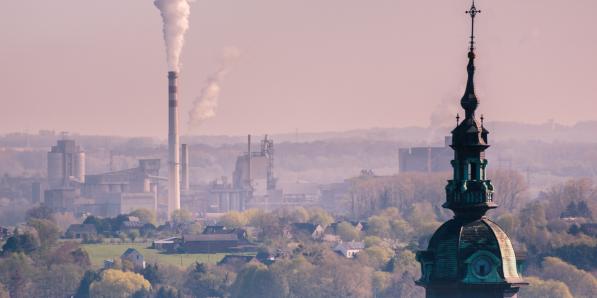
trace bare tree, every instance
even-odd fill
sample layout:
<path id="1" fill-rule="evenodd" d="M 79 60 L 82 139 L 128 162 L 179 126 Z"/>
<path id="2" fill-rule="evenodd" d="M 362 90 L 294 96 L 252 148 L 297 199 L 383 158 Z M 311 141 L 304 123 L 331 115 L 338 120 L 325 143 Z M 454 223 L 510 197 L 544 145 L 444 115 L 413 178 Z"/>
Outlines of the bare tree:
<path id="1" fill-rule="evenodd" d="M 514 170 L 508 170 L 501 169 L 490 171 L 489 176 L 495 189 L 494 200 L 501 206 L 503 211 L 511 211 L 516 208 L 522 206 L 529 197 L 528 190 L 529 188 L 527 182 L 522 174 Z"/>

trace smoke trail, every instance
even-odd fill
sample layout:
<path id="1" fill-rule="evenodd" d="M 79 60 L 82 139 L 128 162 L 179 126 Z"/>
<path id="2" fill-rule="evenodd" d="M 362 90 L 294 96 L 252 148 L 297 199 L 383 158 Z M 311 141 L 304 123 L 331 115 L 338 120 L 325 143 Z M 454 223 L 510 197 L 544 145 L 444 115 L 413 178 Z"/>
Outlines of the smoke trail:
<path id="1" fill-rule="evenodd" d="M 191 0 L 155 0 L 154 5 L 160 10 L 163 21 L 163 31 L 167 54 L 167 59 L 169 70 L 178 72 L 180 69 L 180 57 L 184 42 L 184 36 L 189 27 L 190 5 Z"/>
<path id="2" fill-rule="evenodd" d="M 216 111 L 218 104 L 221 87 L 221 83 L 230 70 L 235 61 L 240 57 L 240 52 L 237 48 L 231 47 L 223 49 L 222 59 L 222 63 L 218 70 L 207 79 L 205 87 L 202 90 L 200 96 L 195 99 L 192 108 L 189 112 L 188 128 L 192 131 L 197 129 L 204 120 L 214 117 L 216 115 Z"/>
<path id="3" fill-rule="evenodd" d="M 443 140 L 444 136 L 449 135 L 450 129 L 456 126 L 456 115 L 459 111 L 457 101 L 454 100 L 455 96 L 450 96 L 443 100 L 435 107 L 430 116 L 430 122 L 428 134 L 426 142 L 428 146 L 429 145 L 440 140 Z"/>

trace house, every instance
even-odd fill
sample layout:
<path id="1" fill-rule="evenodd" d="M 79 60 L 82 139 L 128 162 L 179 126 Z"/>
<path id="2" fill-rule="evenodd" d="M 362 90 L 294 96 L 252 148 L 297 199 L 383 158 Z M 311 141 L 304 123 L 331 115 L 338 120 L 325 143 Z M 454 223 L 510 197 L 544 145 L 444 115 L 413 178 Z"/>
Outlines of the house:
<path id="1" fill-rule="evenodd" d="M 256 258 L 255 256 L 249 255 L 226 255 L 221 261 L 217 263 L 218 266 L 225 267 L 225 268 L 230 270 L 236 272 L 240 271 L 243 266 L 249 263 L 255 262 L 259 262 Z"/>
<path id="2" fill-rule="evenodd" d="M 349 242 L 340 242 L 332 249 L 336 252 L 342 255 L 347 258 L 352 258 L 356 256 L 359 252 L 365 248 L 365 246 L 364 242 L 358 242 L 353 241 Z"/>
<path id="3" fill-rule="evenodd" d="M 154 240 L 152 243 L 152 248 L 158 250 L 166 252 L 175 252 L 177 247 L 177 243 L 181 243 L 182 239 L 181 237 L 175 236 L 176 237 L 171 237 L 163 239 L 158 240 Z"/>
<path id="4" fill-rule="evenodd" d="M 144 257 L 140 252 L 133 248 L 128 248 L 120 257 L 123 262 L 125 261 L 129 261 L 130 262 L 134 265 L 135 269 L 144 269 L 146 265 L 145 260 L 144 262 Z"/>
<path id="5" fill-rule="evenodd" d="M 222 226 L 207 226 L 201 234 L 197 235 L 184 235 L 181 237 L 172 237 L 154 241 L 152 244 L 152 248 L 171 253 L 177 252 L 192 253 L 215 253 L 238 252 L 255 252 L 258 248 L 247 239 L 247 232 L 243 229 L 228 229 Z"/>
<path id="6" fill-rule="evenodd" d="M 276 260 L 276 255 L 272 254 L 268 252 L 259 252 L 258 254 L 257 252 L 256 258 L 258 261 L 266 265 L 270 265 L 274 263 Z"/>
<path id="7" fill-rule="evenodd" d="M 96 237 L 97 235 L 97 231 L 95 225 L 91 224 L 71 224 L 65 233 L 65 237 L 71 239 L 91 239 Z"/>
<path id="8" fill-rule="evenodd" d="M 324 229 L 321 225 L 308 223 L 292 223 L 289 227 L 285 229 L 284 233 L 287 238 L 295 238 L 308 237 L 314 240 L 321 240 L 324 235 Z"/>
<path id="9" fill-rule="evenodd" d="M 137 221 L 132 221 L 128 220 L 130 221 L 123 221 L 120 226 L 120 231 L 125 232 L 127 232 L 133 230 L 139 230 L 144 227 L 145 224 L 143 222 Z"/>

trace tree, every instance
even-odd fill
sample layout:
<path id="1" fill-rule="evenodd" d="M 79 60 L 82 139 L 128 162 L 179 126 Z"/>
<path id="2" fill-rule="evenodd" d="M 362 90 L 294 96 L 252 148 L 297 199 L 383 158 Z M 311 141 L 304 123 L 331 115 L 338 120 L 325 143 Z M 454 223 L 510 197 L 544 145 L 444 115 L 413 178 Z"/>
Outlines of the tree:
<path id="1" fill-rule="evenodd" d="M 76 298 L 90 298 L 90 288 L 92 283 L 100 280 L 100 276 L 97 272 L 90 270 L 91 271 L 86 271 L 84 275 L 79 284 L 79 286 L 74 296 Z"/>
<path id="2" fill-rule="evenodd" d="M 40 249 L 48 249 L 56 243 L 60 236 L 60 229 L 55 223 L 50 220 L 44 219 L 32 219 L 28 221 L 28 225 L 34 228 L 37 232 L 40 242 Z"/>
<path id="3" fill-rule="evenodd" d="M 365 264 L 377 269 L 388 263 L 388 261 L 392 258 L 393 254 L 392 250 L 388 248 L 379 246 L 372 246 L 360 252 L 357 256 L 359 260 L 367 258 Z"/>
<path id="4" fill-rule="evenodd" d="M 140 235 L 138 230 L 131 230 L 130 232 L 129 230 L 128 236 L 134 244 L 135 241 Z"/>
<path id="5" fill-rule="evenodd" d="M 90 291 L 91 297 L 104 298 L 124 298 L 129 297 L 138 291 L 143 290 L 151 290 L 151 284 L 139 274 L 132 272 L 125 272 L 113 269 L 107 269 L 101 273 L 101 278 L 99 281 L 95 281 L 91 284 Z"/>
<path id="6" fill-rule="evenodd" d="M 350 241 L 358 239 L 360 235 L 359 231 L 350 223 L 348 222 L 342 222 L 337 225 L 336 230 L 336 234 L 344 241 Z"/>
<path id="7" fill-rule="evenodd" d="M 390 229 L 391 229 L 389 220 L 385 217 L 381 216 L 373 216 L 369 218 L 368 222 L 369 226 L 368 231 L 369 235 L 371 235 L 378 236 L 382 238 L 386 238 L 390 236 Z"/>
<path id="8" fill-rule="evenodd" d="M 414 276 L 420 276 L 420 267 L 416 259 L 416 255 L 412 251 L 404 250 L 397 253 L 388 263 L 384 271 L 391 272 L 400 273 L 401 276 L 404 272 L 408 272 Z"/>
<path id="9" fill-rule="evenodd" d="M 597 269 L 597 246 L 580 243 L 581 244 L 573 244 L 567 245 L 557 248 L 552 251 L 553 255 L 581 269 L 589 271 L 589 272 Z"/>
<path id="10" fill-rule="evenodd" d="M 180 298 L 182 297 L 180 291 L 179 292 L 176 288 L 170 287 L 160 287 L 160 288 L 157 292 L 155 297 L 158 298 Z"/>
<path id="11" fill-rule="evenodd" d="M 29 254 L 38 249 L 40 245 L 39 240 L 36 235 L 28 232 L 21 234 L 16 234 L 8 238 L 6 243 L 2 246 L 3 254 L 17 253 L 21 252 L 24 253 Z"/>
<path id="12" fill-rule="evenodd" d="M 311 215 L 310 214 L 310 219 L 309 221 L 314 224 L 318 224 L 325 228 L 326 227 L 331 224 L 334 220 L 326 211 L 320 208 L 313 208 L 309 210 Z"/>
<path id="13" fill-rule="evenodd" d="M 506 233 L 510 235 L 514 235 L 514 233 L 518 227 L 520 223 L 519 218 L 512 213 L 503 213 L 503 214 L 499 216 L 496 220 L 496 222 Z"/>
<path id="14" fill-rule="evenodd" d="M 258 236 L 259 239 L 263 241 L 276 239 L 282 237 L 283 233 L 283 226 L 280 221 L 278 217 L 271 213 L 261 212 L 254 216 L 251 220 L 251 225 L 255 226 L 261 230 L 261 232 Z"/>
<path id="15" fill-rule="evenodd" d="M 375 294 L 383 292 L 390 286 L 392 281 L 391 278 L 391 274 L 385 272 L 377 271 L 373 273 L 372 285 L 375 293 Z"/>
<path id="16" fill-rule="evenodd" d="M 87 252 L 80 247 L 79 243 L 70 241 L 68 242 L 61 242 L 57 245 L 51 249 L 46 251 L 41 255 L 41 259 L 46 263 L 48 267 L 69 264 L 73 264 L 81 268 L 86 269 L 91 265 L 89 256 Z"/>
<path id="17" fill-rule="evenodd" d="M 231 273 L 226 272 L 222 269 L 218 267 L 214 267 L 201 263 L 196 263 L 189 271 L 184 282 L 184 288 L 194 297 L 213 297 L 211 296 L 219 297 L 223 296 L 233 279 Z"/>
<path id="18" fill-rule="evenodd" d="M 131 216 L 138 217 L 141 222 L 145 223 L 149 223 L 155 225 L 157 222 L 155 213 L 152 211 L 144 208 L 140 208 L 135 210 L 128 214 Z"/>
<path id="19" fill-rule="evenodd" d="M 399 297 L 408 298 L 419 298 L 425 297 L 425 292 L 423 288 L 415 285 L 413 281 L 417 278 L 409 272 L 403 273 L 394 273 L 392 276 L 392 282 L 390 286 L 384 292 L 380 293 L 377 297 L 382 298 L 395 298 Z"/>
<path id="20" fill-rule="evenodd" d="M 303 207 L 295 207 L 294 209 L 293 207 L 289 215 L 289 220 L 292 222 L 307 222 L 309 219 L 309 212 Z"/>
<path id="21" fill-rule="evenodd" d="M 157 264 L 152 265 L 148 264 L 141 272 L 145 279 L 149 281 L 154 286 L 162 282 L 163 278 L 162 274 L 159 270 L 159 268 Z"/>
<path id="22" fill-rule="evenodd" d="M 592 212 L 587 203 L 585 200 L 581 200 L 577 206 L 577 213 L 579 217 L 585 217 L 583 218 L 593 219 L 593 215 Z"/>
<path id="23" fill-rule="evenodd" d="M 31 220 L 32 219 L 37 219 L 52 220 L 52 210 L 44 205 L 42 205 L 28 210 L 26 216 L 27 221 Z"/>
<path id="24" fill-rule="evenodd" d="M 507 170 L 499 169 L 490 171 L 489 176 L 492 180 L 492 183 L 496 191 L 494 195 L 494 199 L 500 207 L 503 207 L 502 211 L 511 211 L 525 202 L 528 198 L 528 185 L 524 177 L 520 172 L 513 170 Z"/>
<path id="25" fill-rule="evenodd" d="M 79 285 L 79 282 L 83 276 L 83 269 L 73 264 L 67 264 L 60 264 L 52 266 L 48 268 L 40 268 L 34 276 L 31 289 L 29 292 L 30 297 L 70 297 L 77 289 Z"/>
<path id="26" fill-rule="evenodd" d="M 520 297 L 537 298 L 573 298 L 572 294 L 566 284 L 562 282 L 553 280 L 543 280 L 536 277 L 529 276 L 525 278 L 529 285 L 521 288 L 519 293 Z"/>
<path id="27" fill-rule="evenodd" d="M 218 221 L 219 224 L 224 226 L 227 228 L 240 228 L 248 224 L 248 221 L 244 214 L 240 212 L 236 211 L 232 211 L 223 215 Z"/>
<path id="28" fill-rule="evenodd" d="M 404 241 L 408 241 L 412 238 L 414 231 L 412 227 L 411 227 L 409 223 L 402 219 L 392 219 L 390 222 L 391 232 L 393 236 L 397 239 Z"/>
<path id="29" fill-rule="evenodd" d="M 560 259 L 553 257 L 546 257 L 542 263 L 543 269 L 540 275 L 543 279 L 552 279 L 561 281 L 565 283 L 571 291 L 574 297 L 592 297 L 597 291 L 597 279 L 590 273 L 576 268 L 576 267 L 565 262 Z"/>
<path id="30" fill-rule="evenodd" d="M 10 298 L 9 293 L 5 286 L 4 285 L 0 283 L 0 298 Z"/>
<path id="31" fill-rule="evenodd" d="M 177 225 L 184 224 L 186 224 L 192 221 L 192 214 L 188 211 L 184 209 L 177 209 L 172 212 L 171 217 L 172 222 Z"/>
<path id="32" fill-rule="evenodd" d="M 286 296 L 284 289 L 281 285 L 280 279 L 269 270 L 265 265 L 259 264 L 252 264 L 247 266 L 240 272 L 232 286 L 231 293 L 231 297 L 254 298 L 266 298 L 270 297 L 273 298 Z"/>
<path id="33" fill-rule="evenodd" d="M 11 298 L 23 298 L 28 297 L 27 291 L 31 284 L 31 282 L 34 272 L 33 262 L 29 257 L 21 253 L 12 253 L 10 256 L 0 259 L 0 283 L 4 284 L 8 290 Z"/>

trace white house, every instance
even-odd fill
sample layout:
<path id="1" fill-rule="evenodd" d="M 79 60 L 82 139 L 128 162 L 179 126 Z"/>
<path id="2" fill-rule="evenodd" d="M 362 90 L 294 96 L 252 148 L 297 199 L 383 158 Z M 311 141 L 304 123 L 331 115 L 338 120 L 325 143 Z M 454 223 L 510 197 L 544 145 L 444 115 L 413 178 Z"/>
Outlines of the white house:
<path id="1" fill-rule="evenodd" d="M 333 249 L 335 252 L 339 253 L 345 257 L 348 258 L 352 258 L 356 256 L 361 250 L 365 248 L 365 246 L 364 242 L 358 242 L 352 241 L 350 242 L 341 242 L 336 245 Z"/>

